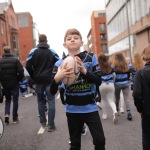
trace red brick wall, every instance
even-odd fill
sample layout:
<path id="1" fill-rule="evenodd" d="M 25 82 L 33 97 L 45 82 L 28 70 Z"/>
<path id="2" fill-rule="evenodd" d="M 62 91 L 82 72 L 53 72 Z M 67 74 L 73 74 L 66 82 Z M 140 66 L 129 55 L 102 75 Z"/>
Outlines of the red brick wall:
<path id="1" fill-rule="evenodd" d="M 5 21 L 4 22 L 1 18 L 0 21 L 0 30 L 1 28 L 1 23 L 3 22 L 5 27 L 4 27 L 5 29 L 4 34 L 3 36 L 0 32 L 0 55 L 2 55 L 2 49 L 4 45 L 4 44 L 10 46 L 12 50 L 13 48 L 13 40 L 12 36 L 13 34 L 11 28 L 13 27 L 11 26 L 12 24 L 11 17 L 13 18 L 14 22 L 14 26 L 13 28 L 15 28 L 17 32 L 15 33 L 18 37 L 18 31 L 19 29 L 17 17 L 16 12 L 15 14 L 14 9 L 12 5 L 13 4 L 10 4 L 6 12 L 5 10 L 4 13 L 2 16 Z"/>
<path id="2" fill-rule="evenodd" d="M 33 37 L 32 24 L 33 20 L 32 19 L 32 15 L 31 17 L 30 13 L 28 13 L 28 20 L 29 26 L 27 27 L 21 28 L 19 29 L 20 37 L 20 56 L 22 64 L 25 66 L 25 64 L 26 58 L 27 58 L 30 51 L 34 46 L 33 43 Z"/>
<path id="3" fill-rule="evenodd" d="M 4 20 L 0 20 L 0 29 L 3 29 L 2 28 L 2 23 L 4 26 L 4 34 L 0 33 L 0 58 L 2 56 L 3 52 L 3 46 L 6 45 L 7 45 L 6 33 L 6 29 L 5 25 L 6 25 Z M 0 31 L 1 31 L 2 30 L 0 30 Z"/>
<path id="4" fill-rule="evenodd" d="M 106 17 L 100 17 L 96 18 L 94 17 L 94 13 L 92 13 L 91 20 L 91 25 L 92 33 L 91 31 L 93 39 L 92 43 L 93 47 L 93 50 L 97 57 L 99 54 L 100 53 L 102 53 L 101 46 L 101 44 L 106 43 L 107 45 L 107 41 L 103 42 L 100 40 L 100 34 L 102 33 L 106 33 L 107 35 L 107 31 L 103 32 L 100 31 L 100 29 L 99 24 L 102 23 L 106 24 Z"/>

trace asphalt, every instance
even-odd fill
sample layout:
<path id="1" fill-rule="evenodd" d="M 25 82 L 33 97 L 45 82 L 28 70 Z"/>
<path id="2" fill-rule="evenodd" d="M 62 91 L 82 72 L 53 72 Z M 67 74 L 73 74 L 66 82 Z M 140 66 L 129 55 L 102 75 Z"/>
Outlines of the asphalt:
<path id="1" fill-rule="evenodd" d="M 58 95 L 56 95 L 56 114 L 55 121 L 57 129 L 53 132 L 47 132 L 47 128 L 43 129 L 43 131 L 39 133 L 41 126 L 39 121 L 36 96 L 32 96 L 27 98 L 21 98 L 20 96 L 19 103 L 19 113 L 20 123 L 16 124 L 12 124 L 12 121 L 10 117 L 10 124 L 4 126 L 4 132 L 3 136 L 0 140 L 0 150 L 69 150 L 69 145 L 68 143 L 69 137 L 67 125 L 67 120 L 66 118 L 64 105 L 62 105 Z M 101 119 L 106 139 L 106 150 L 141 150 L 142 146 L 141 141 L 142 141 L 141 134 L 141 120 L 140 116 L 137 112 L 135 107 L 133 103 L 133 99 L 130 92 L 130 98 L 131 110 L 133 117 L 133 121 L 128 121 L 127 118 L 126 113 L 119 115 L 119 119 L 118 124 L 115 125 L 113 122 L 113 118 L 112 111 L 109 105 L 107 105 L 108 119 L 106 120 Z M 91 135 L 88 129 L 86 136 L 82 136 L 82 145 L 81 150 L 93 150 L 94 148 Z M 5 102 L 0 104 L 0 116 L 4 119 L 4 106 Z M 102 111 L 103 110 L 99 109 L 100 118 L 102 115 Z M 11 110 L 12 112 L 12 105 Z"/>

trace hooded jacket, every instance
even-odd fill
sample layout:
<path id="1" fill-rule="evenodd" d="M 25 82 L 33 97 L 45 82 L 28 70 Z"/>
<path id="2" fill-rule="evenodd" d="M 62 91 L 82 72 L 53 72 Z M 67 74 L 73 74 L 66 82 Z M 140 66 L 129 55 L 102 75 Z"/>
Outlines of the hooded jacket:
<path id="1" fill-rule="evenodd" d="M 59 58 L 59 57 L 55 52 L 55 51 L 49 48 L 49 45 L 43 42 L 39 44 L 36 46 L 38 47 L 31 50 L 27 59 L 26 68 L 30 75 L 30 76 L 36 84 L 51 84 L 52 80 L 52 76 L 51 78 L 53 68 L 55 63 Z"/>
<path id="2" fill-rule="evenodd" d="M 150 116 L 150 62 L 147 62 L 143 68 L 137 71 L 137 75 L 136 73 L 135 77 L 133 91 L 134 103 L 136 107 L 138 112 L 140 113 L 144 113 L 143 112 Z"/>
<path id="3" fill-rule="evenodd" d="M 13 55 L 9 53 L 5 53 L 1 59 L 0 57 L 0 80 L 3 87 L 4 88 L 12 88 L 16 86 L 18 83 L 19 85 L 18 74 L 20 78 L 23 78 L 23 74 L 24 72 L 23 67 L 19 60 L 13 56 Z"/>

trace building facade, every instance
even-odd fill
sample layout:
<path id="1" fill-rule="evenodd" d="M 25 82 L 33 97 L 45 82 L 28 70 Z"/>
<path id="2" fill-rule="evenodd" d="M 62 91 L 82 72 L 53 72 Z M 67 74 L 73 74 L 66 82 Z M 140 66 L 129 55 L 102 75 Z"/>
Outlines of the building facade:
<path id="1" fill-rule="evenodd" d="M 20 59 L 23 65 L 25 65 L 26 61 L 26 57 L 27 58 L 29 53 L 31 49 L 35 47 L 37 44 L 38 35 L 38 31 L 36 27 L 36 25 L 37 24 L 33 23 L 33 20 L 32 15 L 28 12 L 24 12 L 20 13 L 17 13 L 19 26 L 20 42 Z"/>
<path id="2" fill-rule="evenodd" d="M 108 39 L 109 55 L 112 55 L 116 52 L 121 51 L 125 56 L 128 60 L 132 61 L 132 54 L 135 52 L 141 52 L 144 47 L 149 43 L 150 43 L 150 0 L 106 0 L 106 11 L 107 23 Z"/>
<path id="3" fill-rule="evenodd" d="M 88 41 L 87 46 L 88 48 L 86 49 L 90 52 L 93 52 L 97 57 L 99 54 L 100 53 L 108 53 L 107 42 L 107 33 L 106 22 L 106 18 L 105 11 L 104 10 L 100 10 L 98 11 L 93 11 L 91 17 L 91 28 L 87 36 Z"/>
<path id="4" fill-rule="evenodd" d="M 19 56 L 19 49 L 20 51 L 19 42 L 19 28 L 18 23 L 17 16 L 14 10 L 13 6 L 11 2 L 8 2 L 4 3 L 0 3 L 0 56 L 2 56 L 3 52 L 3 47 L 7 45 L 8 47 L 9 45 L 13 53 L 17 56 Z"/>
<path id="5" fill-rule="evenodd" d="M 33 20 L 32 15 L 28 12 L 17 13 L 15 12 L 11 1 L 7 1 L 9 2 L 0 3 L 0 57 L 2 56 L 3 52 L 3 47 L 7 45 L 8 46 L 10 46 L 13 54 L 20 59 L 21 62 L 24 66 L 28 55 L 30 50 L 38 44 L 39 31 L 38 31 L 36 23 L 33 22 Z"/>

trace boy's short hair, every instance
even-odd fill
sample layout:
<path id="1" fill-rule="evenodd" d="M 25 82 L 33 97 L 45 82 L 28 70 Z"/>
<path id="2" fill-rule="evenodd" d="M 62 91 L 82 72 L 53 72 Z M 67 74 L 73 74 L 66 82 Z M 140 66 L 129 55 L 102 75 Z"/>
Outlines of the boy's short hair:
<path id="1" fill-rule="evenodd" d="M 8 46 L 4 46 L 3 49 L 4 53 L 10 53 L 10 47 Z"/>
<path id="2" fill-rule="evenodd" d="M 65 34 L 64 39 L 65 42 L 67 37 L 69 35 L 78 35 L 82 41 L 82 37 L 81 34 L 77 29 L 73 28 L 74 29 L 68 29 Z"/>
<path id="3" fill-rule="evenodd" d="M 150 44 L 144 48 L 142 52 L 141 56 L 144 61 L 149 62 L 150 60 Z"/>
<path id="4" fill-rule="evenodd" d="M 47 36 L 44 34 L 40 34 L 39 39 L 39 43 L 43 42 L 47 42 Z"/>

